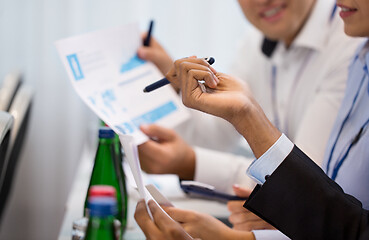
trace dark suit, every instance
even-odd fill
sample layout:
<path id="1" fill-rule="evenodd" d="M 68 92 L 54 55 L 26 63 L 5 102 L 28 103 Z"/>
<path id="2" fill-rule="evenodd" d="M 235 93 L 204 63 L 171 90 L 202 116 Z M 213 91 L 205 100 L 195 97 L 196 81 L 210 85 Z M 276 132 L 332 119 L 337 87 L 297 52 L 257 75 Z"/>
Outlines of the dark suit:
<path id="1" fill-rule="evenodd" d="M 292 239 L 330 239 L 337 240 L 342 239 L 346 240 L 353 239 L 369 239 L 369 212 L 363 209 L 361 203 L 353 197 L 344 193 L 341 188 L 324 173 L 323 170 L 312 161 L 300 150 L 295 146 L 292 151 L 272 175 L 268 177 L 265 183 L 261 186 L 257 186 L 252 193 L 244 206 L 274 226 L 286 235 Z M 369 183 L 362 182 L 367 185 L 369 190 Z"/>

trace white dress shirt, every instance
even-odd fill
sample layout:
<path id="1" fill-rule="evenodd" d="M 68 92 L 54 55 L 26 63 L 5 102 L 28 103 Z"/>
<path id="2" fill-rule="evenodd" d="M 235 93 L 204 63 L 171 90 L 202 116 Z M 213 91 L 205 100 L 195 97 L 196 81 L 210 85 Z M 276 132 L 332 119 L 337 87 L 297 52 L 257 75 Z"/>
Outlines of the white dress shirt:
<path id="1" fill-rule="evenodd" d="M 260 32 L 255 29 L 251 28 L 241 46 L 234 64 L 230 72 L 248 83 L 255 97 L 262 107 L 268 118 L 274 123 L 279 119 L 279 129 L 300 148 L 320 165 L 323 159 L 326 144 L 344 93 L 349 63 L 357 47 L 362 40 L 348 37 L 343 33 L 343 24 L 337 13 L 331 18 L 334 0 L 318 0 L 308 20 L 298 36 L 287 50 L 283 43 L 278 44 L 271 58 L 266 57 L 261 51 L 263 37 Z M 255 183 L 244 173 L 254 158 L 246 142 L 230 124 L 222 119 L 192 110 L 192 119 L 177 128 L 178 133 L 189 143 L 195 146 L 196 158 L 195 180 L 213 185 L 219 190 L 232 193 L 232 184 L 238 183 L 242 186 L 253 187 Z M 274 65 L 276 69 L 275 88 L 272 87 L 273 76 L 272 71 Z"/>

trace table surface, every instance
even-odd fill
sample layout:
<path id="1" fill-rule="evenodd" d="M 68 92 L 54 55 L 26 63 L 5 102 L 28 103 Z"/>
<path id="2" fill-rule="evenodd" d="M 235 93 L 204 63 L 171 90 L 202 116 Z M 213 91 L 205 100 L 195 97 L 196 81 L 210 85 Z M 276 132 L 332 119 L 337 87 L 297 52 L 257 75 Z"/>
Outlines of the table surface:
<path id="1" fill-rule="evenodd" d="M 59 235 L 58 240 L 70 240 L 72 235 L 72 225 L 73 221 L 82 217 L 85 198 L 93 165 L 93 163 L 95 152 L 87 147 L 85 147 L 83 151 L 82 158 L 79 166 L 65 207 L 65 213 L 64 218 Z M 178 178 L 172 175 L 152 175 L 144 174 L 144 180 L 146 184 L 151 183 L 157 186 L 162 193 L 178 208 L 187 209 L 210 214 L 219 218 L 225 218 L 229 215 L 226 205 L 222 203 L 200 199 L 189 198 L 180 190 Z M 129 194 L 128 209 L 128 221 L 126 231 L 124 235 L 124 239 L 129 240 L 137 240 L 146 239 L 144 235 L 138 226 L 133 217 L 137 201 L 138 201 L 138 195 L 130 184 L 127 184 Z M 128 165 L 123 167 L 127 169 Z"/>

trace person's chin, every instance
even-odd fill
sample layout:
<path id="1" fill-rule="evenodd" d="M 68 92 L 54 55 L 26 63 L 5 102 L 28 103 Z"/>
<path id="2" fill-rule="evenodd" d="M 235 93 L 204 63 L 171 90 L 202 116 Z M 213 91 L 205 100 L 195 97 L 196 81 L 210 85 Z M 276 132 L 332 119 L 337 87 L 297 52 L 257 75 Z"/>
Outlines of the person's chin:
<path id="1" fill-rule="evenodd" d="M 364 31 L 359 29 L 353 28 L 355 27 L 347 26 L 345 24 L 344 30 L 345 34 L 352 37 L 369 37 L 369 31 Z"/>

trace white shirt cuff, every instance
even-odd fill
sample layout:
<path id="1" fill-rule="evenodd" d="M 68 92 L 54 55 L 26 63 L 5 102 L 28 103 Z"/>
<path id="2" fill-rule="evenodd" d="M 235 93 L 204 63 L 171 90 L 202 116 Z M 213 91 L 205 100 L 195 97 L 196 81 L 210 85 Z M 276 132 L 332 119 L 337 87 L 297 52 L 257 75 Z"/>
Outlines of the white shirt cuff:
<path id="1" fill-rule="evenodd" d="M 259 184 L 263 184 L 265 181 L 265 177 L 271 175 L 289 154 L 293 150 L 294 145 L 283 133 L 278 140 L 258 159 L 254 160 L 251 164 L 247 170 L 247 174 Z"/>
<path id="2" fill-rule="evenodd" d="M 256 240 L 288 240 L 291 238 L 289 238 L 281 232 L 277 230 L 254 230 L 252 231 L 254 235 Z"/>

